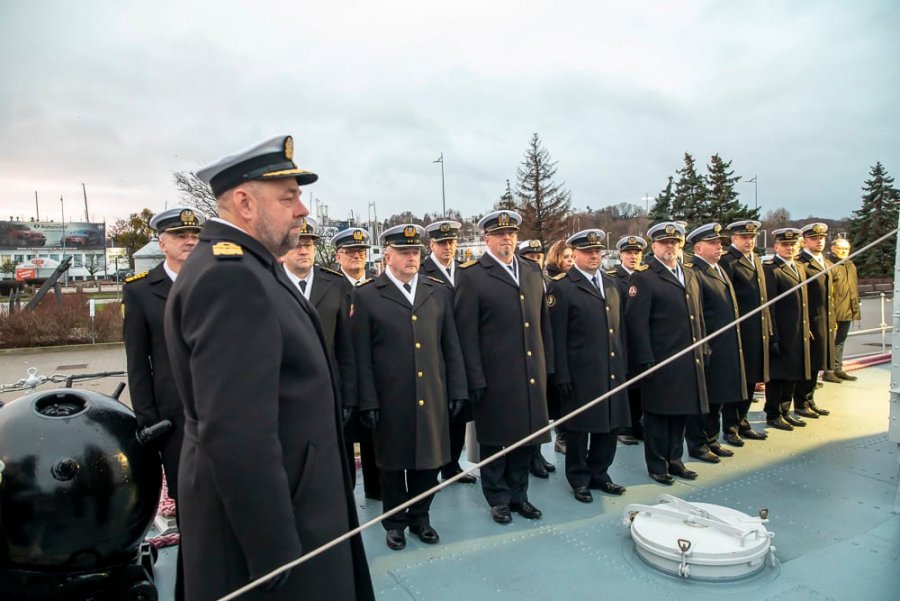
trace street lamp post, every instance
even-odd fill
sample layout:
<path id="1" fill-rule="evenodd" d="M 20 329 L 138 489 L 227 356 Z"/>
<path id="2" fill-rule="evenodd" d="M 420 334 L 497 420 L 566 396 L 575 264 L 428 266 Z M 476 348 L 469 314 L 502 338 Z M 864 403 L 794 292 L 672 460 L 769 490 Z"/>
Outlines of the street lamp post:
<path id="1" fill-rule="evenodd" d="M 747 183 L 754 183 L 754 206 L 755 210 L 758 210 L 758 186 L 757 177 L 755 174 L 754 177 L 748 180 L 747 179 Z"/>
<path id="2" fill-rule="evenodd" d="M 62 222 L 62 260 L 65 261 L 66 253 L 66 235 L 65 222 L 64 203 L 63 194 L 60 197 L 61 206 Z M 67 287 L 68 283 L 68 269 L 64 273 L 64 287 Z"/>
<path id="3" fill-rule="evenodd" d="M 432 163 L 441 163 L 442 189 L 442 217 L 446 217 L 446 205 L 445 190 L 444 167 L 444 161 L 442 151 L 439 158 Z"/>

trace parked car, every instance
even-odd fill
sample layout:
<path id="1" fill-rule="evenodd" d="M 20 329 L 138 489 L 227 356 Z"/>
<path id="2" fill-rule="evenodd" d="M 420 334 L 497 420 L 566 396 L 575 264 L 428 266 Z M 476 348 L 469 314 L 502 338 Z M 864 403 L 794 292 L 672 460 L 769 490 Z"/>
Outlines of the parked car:
<path id="1" fill-rule="evenodd" d="M 24 224 L 7 222 L 0 233 L 0 245 L 15 247 L 43 247 L 46 243 L 46 237 L 43 233 L 34 231 Z"/>
<path id="2" fill-rule="evenodd" d="M 67 246 L 80 247 L 97 246 L 102 245 L 102 240 L 99 233 L 95 230 L 86 229 L 84 230 L 73 230 L 65 236 L 65 243 Z"/>

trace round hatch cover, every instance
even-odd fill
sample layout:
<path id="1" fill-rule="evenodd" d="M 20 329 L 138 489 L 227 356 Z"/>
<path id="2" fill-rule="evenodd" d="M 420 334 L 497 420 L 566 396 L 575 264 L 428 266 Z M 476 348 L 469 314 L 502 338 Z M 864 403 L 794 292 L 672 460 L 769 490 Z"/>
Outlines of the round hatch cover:
<path id="1" fill-rule="evenodd" d="M 705 503 L 690 503 L 670 495 L 658 495 L 656 505 L 630 504 L 624 508 L 624 522 L 630 529 L 638 555 L 648 563 L 659 570 L 685 578 L 709 580 L 732 580 L 752 575 L 775 562 L 775 548 L 770 542 L 774 535 L 766 529 L 768 510 L 762 509 L 758 518 L 724 506 Z"/>

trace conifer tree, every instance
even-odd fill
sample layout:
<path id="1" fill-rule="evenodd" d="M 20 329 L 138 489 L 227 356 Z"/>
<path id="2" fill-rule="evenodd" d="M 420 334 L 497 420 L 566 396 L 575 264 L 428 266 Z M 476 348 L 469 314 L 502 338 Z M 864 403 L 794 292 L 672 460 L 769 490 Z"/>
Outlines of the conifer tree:
<path id="1" fill-rule="evenodd" d="M 523 219 L 519 235 L 520 239 L 539 239 L 545 246 L 556 239 L 562 237 L 566 230 L 566 221 L 570 210 L 571 202 L 570 193 L 561 185 L 555 183 L 553 179 L 557 171 L 557 162 L 553 161 L 548 152 L 542 145 L 537 133 L 534 133 L 530 141 L 521 165 L 517 170 L 517 178 L 516 195 Z"/>
<path id="2" fill-rule="evenodd" d="M 654 206 L 650 209 L 649 216 L 652 222 L 660 222 L 670 220 L 671 216 L 673 196 L 673 184 L 674 178 L 669 175 L 667 184 L 657 196 Z"/>
<path id="3" fill-rule="evenodd" d="M 862 206 L 854 212 L 849 224 L 849 233 L 853 249 L 857 249 L 879 238 L 897 227 L 900 204 L 900 191 L 893 187 L 894 180 L 887 172 L 881 163 L 877 162 L 870 170 L 870 179 L 866 180 L 863 187 Z M 867 251 L 854 261 L 861 277 L 889 277 L 893 270 L 895 257 L 896 241 L 893 237 Z"/>
<path id="4" fill-rule="evenodd" d="M 752 209 L 739 202 L 735 186 L 741 180 L 740 176 L 735 176 L 734 171 L 730 169 L 732 161 L 723 161 L 718 154 L 713 154 L 707 167 L 708 201 L 706 211 L 710 221 L 719 222 L 723 227 L 732 222 L 745 219 L 759 219 L 759 208 Z"/>
<path id="5" fill-rule="evenodd" d="M 506 188 L 498 201 L 494 206 L 494 210 L 509 210 L 518 211 L 521 209 L 517 205 L 511 189 L 509 180 L 507 178 L 506 183 Z"/>
<path id="6" fill-rule="evenodd" d="M 707 191 L 705 178 L 696 171 L 694 158 L 688 153 L 684 153 L 684 166 L 676 172 L 678 178 L 671 207 L 671 219 L 687 221 L 689 230 L 696 227 L 708 221 L 708 213 L 706 205 Z"/>

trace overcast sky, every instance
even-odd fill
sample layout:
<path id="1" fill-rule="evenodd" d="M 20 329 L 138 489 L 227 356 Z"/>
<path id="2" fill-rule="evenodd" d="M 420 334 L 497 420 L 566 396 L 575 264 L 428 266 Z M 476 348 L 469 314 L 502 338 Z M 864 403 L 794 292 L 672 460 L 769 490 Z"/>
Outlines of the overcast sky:
<path id="1" fill-rule="evenodd" d="M 758 201 L 764 211 L 784 205 L 795 216 L 843 217 L 859 206 L 861 185 L 878 159 L 895 176 L 900 176 L 900 67 L 900 3 L 895 1 L 541 2 L 514 1 L 396 2 L 128 2 L 5 0 L 0 5 L 0 187 L 0 218 L 33 216 L 37 190 L 42 219 L 60 219 L 60 195 L 64 195 L 67 218 L 83 217 L 82 182 L 86 184 L 92 220 L 114 220 L 145 207 L 157 211 L 180 204 L 171 173 L 196 168 L 280 132 L 294 135 L 297 164 L 321 175 L 303 194 L 327 205 L 331 218 L 345 218 L 351 210 L 366 218 L 371 201 L 381 219 L 408 209 L 419 215 L 441 209 L 440 153 L 444 153 L 447 205 L 468 216 L 489 209 L 515 174 L 532 132 L 538 132 L 558 166 L 557 180 L 569 187 L 575 206 L 593 208 L 655 196 L 689 151 L 703 166 L 716 151 L 746 180 L 758 175 Z M 740 183 L 741 199 L 753 206 L 754 184 Z"/>

